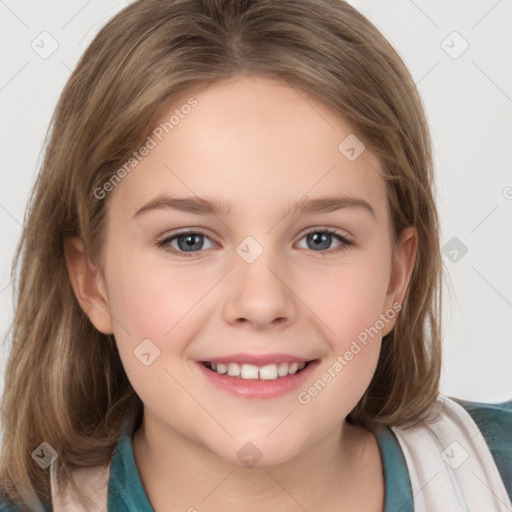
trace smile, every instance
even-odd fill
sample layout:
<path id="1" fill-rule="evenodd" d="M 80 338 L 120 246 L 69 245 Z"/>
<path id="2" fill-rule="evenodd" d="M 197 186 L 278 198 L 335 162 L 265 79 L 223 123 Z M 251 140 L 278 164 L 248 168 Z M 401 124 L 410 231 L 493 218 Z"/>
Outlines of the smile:
<path id="1" fill-rule="evenodd" d="M 222 391 L 241 398 L 264 399 L 276 398 L 293 392 L 303 387 L 312 376 L 315 369 L 320 363 L 320 359 L 306 359 L 283 354 L 262 355 L 258 356 L 244 354 L 217 358 L 211 361 L 205 360 L 196 362 L 196 367 L 210 385 Z"/>
<path id="2" fill-rule="evenodd" d="M 208 369 L 220 375 L 226 375 L 237 378 L 249 380 L 274 380 L 299 373 L 306 367 L 309 362 L 304 361 L 300 362 L 284 362 L 277 364 L 268 364 L 264 366 L 256 366 L 251 364 L 247 364 L 212 362 L 207 361 L 202 363 Z"/>

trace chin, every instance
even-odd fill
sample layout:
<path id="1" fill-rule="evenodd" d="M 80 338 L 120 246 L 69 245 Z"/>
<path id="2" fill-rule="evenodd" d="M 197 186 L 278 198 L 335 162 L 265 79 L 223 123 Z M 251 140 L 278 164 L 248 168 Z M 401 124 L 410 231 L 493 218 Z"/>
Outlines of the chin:
<path id="1" fill-rule="evenodd" d="M 246 435 L 244 441 L 239 441 L 231 440 L 229 450 L 224 449 L 219 451 L 215 450 L 211 452 L 224 459 L 229 463 L 240 467 L 255 468 L 260 468 L 282 464 L 294 459 L 301 451 L 297 443 L 291 444 L 292 440 L 287 437 L 288 446 L 283 445 L 283 439 L 277 437 L 270 442 L 263 436 L 261 439 L 254 435 L 252 442 Z"/>

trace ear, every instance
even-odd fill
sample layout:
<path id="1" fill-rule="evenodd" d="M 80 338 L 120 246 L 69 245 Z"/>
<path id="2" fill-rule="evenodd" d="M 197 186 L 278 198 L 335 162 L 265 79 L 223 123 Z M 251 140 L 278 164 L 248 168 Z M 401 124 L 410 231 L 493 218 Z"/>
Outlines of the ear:
<path id="1" fill-rule="evenodd" d="M 67 238 L 64 242 L 64 249 L 68 273 L 73 290 L 81 308 L 89 318 L 93 325 L 101 332 L 105 334 L 113 334 L 111 315 L 105 284 L 99 268 L 88 261 L 83 241 L 78 237 Z"/>
<path id="2" fill-rule="evenodd" d="M 408 227 L 403 230 L 401 234 L 396 248 L 394 260 L 385 302 L 386 307 L 386 311 L 392 310 L 397 311 L 396 305 L 402 303 L 406 293 L 414 267 L 416 259 L 418 243 L 418 235 L 415 227 Z M 389 334 L 394 326 L 396 315 L 392 320 L 387 323 L 382 331 L 383 336 Z"/>

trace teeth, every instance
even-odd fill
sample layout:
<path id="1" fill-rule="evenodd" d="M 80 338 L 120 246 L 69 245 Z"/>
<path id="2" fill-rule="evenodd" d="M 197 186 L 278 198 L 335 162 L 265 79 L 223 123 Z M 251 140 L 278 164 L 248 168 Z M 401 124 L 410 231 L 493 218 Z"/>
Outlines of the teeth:
<path id="1" fill-rule="evenodd" d="M 250 364 L 244 364 L 240 365 L 236 363 L 222 364 L 224 363 L 207 363 L 207 366 L 213 371 L 222 375 L 226 374 L 232 377 L 238 377 L 243 379 L 254 380 L 260 379 L 263 380 L 274 380 L 280 377 L 284 377 L 288 375 L 292 375 L 303 369 L 306 365 L 306 362 L 291 362 L 293 363 L 283 362 L 278 365 L 274 364 L 270 364 L 262 367 L 258 367 Z"/>
<path id="2" fill-rule="evenodd" d="M 281 377 L 288 375 L 288 371 L 289 365 L 288 363 L 281 363 L 278 368 L 278 375 Z"/>
<path id="3" fill-rule="evenodd" d="M 235 376 L 233 377 L 240 376 L 240 367 L 238 364 L 234 363 L 231 363 L 227 365 L 227 372 L 229 376 Z"/>
<path id="4" fill-rule="evenodd" d="M 289 367 L 289 370 L 288 370 L 290 374 L 295 374 L 297 371 L 299 366 L 297 362 L 293 362 Z"/>
<path id="5" fill-rule="evenodd" d="M 274 364 L 270 364 L 263 367 L 259 370 L 259 375 L 261 379 L 268 380 L 272 380 L 277 378 L 278 376 L 278 370 L 276 365 Z"/>
<path id="6" fill-rule="evenodd" d="M 258 379 L 258 367 L 248 364 L 242 364 L 240 374 L 243 379 Z"/>

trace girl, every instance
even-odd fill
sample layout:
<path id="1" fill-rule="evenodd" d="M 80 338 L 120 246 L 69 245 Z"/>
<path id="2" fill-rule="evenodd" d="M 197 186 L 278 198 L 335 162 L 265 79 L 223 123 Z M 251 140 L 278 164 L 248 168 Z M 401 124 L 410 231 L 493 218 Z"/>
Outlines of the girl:
<path id="1" fill-rule="evenodd" d="M 418 92 L 400 57 L 371 23 L 343 1 L 139 0 L 118 14 L 100 32 L 81 59 L 59 100 L 14 266 L 21 265 L 3 405 L 3 438 L 0 478 L 3 500 L 0 510 L 218 511 L 441 511 L 449 510 L 504 511 L 512 508 L 512 402 L 492 405 L 456 401 L 439 393 L 441 265 L 437 215 L 432 192 L 432 162 L 429 136 Z"/>

